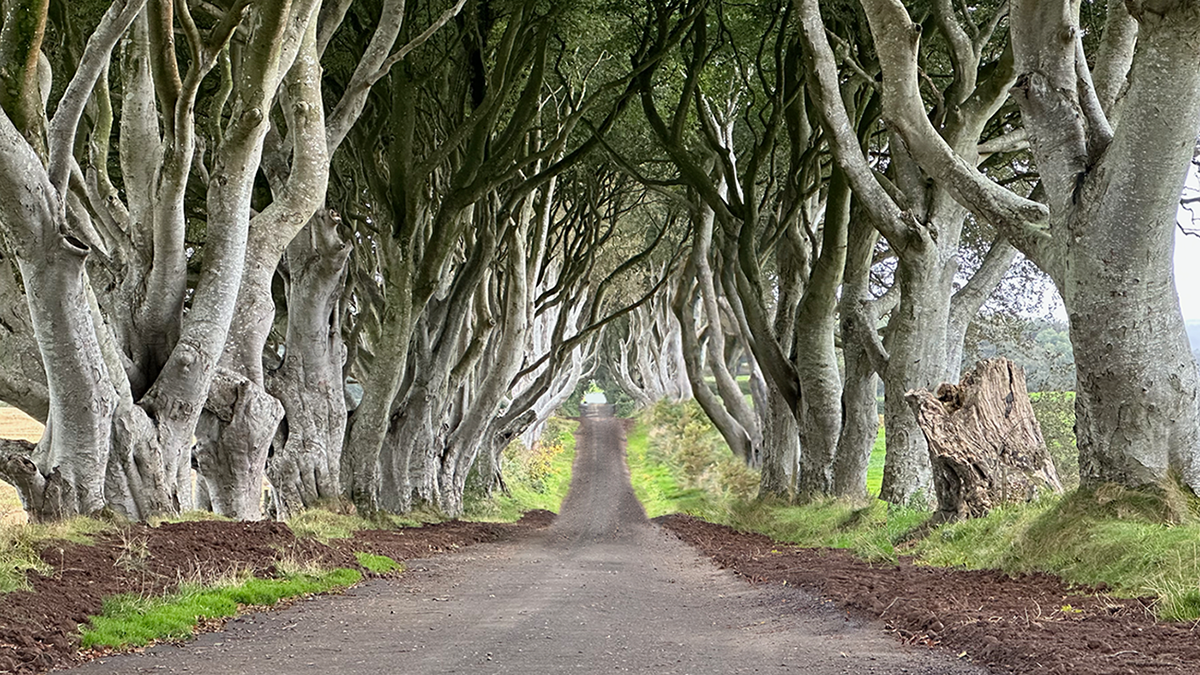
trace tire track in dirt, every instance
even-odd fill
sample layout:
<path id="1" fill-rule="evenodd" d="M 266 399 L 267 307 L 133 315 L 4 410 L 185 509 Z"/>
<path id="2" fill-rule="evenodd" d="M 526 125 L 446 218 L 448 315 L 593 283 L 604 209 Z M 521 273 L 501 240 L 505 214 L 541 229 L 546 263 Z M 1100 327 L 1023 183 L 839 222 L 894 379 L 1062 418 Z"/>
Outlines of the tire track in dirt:
<path id="1" fill-rule="evenodd" d="M 676 538 L 648 522 L 629 485 L 620 423 L 612 418 L 583 420 L 571 488 L 555 526 L 524 538 L 474 546 L 458 553 L 409 562 L 409 570 L 398 578 L 371 581 L 341 595 L 315 599 L 281 611 L 248 615 L 230 623 L 227 629 L 181 645 L 159 645 L 142 654 L 106 658 L 76 669 L 76 673 L 343 673 L 348 675 L 388 673 L 597 673 L 601 672 L 688 673 L 924 674 L 961 675 L 987 672 L 939 652 L 903 646 L 806 592 L 787 588 L 752 586 L 701 557 Z"/>

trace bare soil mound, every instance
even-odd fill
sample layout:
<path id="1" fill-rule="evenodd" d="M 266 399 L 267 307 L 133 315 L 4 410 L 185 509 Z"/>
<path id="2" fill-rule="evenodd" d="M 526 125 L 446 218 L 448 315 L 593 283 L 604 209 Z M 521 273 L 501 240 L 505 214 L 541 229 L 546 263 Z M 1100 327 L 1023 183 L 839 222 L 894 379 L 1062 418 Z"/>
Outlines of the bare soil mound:
<path id="1" fill-rule="evenodd" d="M 135 525 L 97 537 L 91 546 L 61 542 L 45 547 L 40 556 L 55 569 L 51 576 L 29 573 L 30 590 L 0 595 L 0 672 L 25 674 L 41 672 L 85 660 L 96 654 L 78 654 L 80 623 L 86 623 L 88 615 L 100 613 L 103 597 L 123 593 L 153 595 L 172 590 L 182 583 L 245 570 L 264 577 L 274 576 L 279 561 L 314 561 L 329 565 L 356 568 L 369 577 L 371 573 L 359 567 L 353 553 L 360 550 L 402 560 L 426 557 L 476 543 L 495 541 L 523 532 L 547 526 L 554 518 L 549 512 L 534 512 L 515 525 L 455 521 L 390 531 L 361 531 L 351 539 L 334 541 L 328 546 L 315 541 L 296 538 L 286 524 L 275 522 L 194 522 L 166 524 L 156 527 Z"/>
<path id="2" fill-rule="evenodd" d="M 1012 577 L 997 571 L 967 571 L 920 567 L 903 558 L 898 565 L 869 564 L 842 550 L 799 548 L 776 542 L 762 535 L 744 533 L 678 514 L 661 518 L 661 524 L 726 568 L 757 584 L 782 584 L 810 589 L 863 618 L 881 621 L 904 642 L 944 647 L 999 672 L 1098 675 L 1200 672 L 1200 640 L 1195 626 L 1157 622 L 1149 611 L 1149 601 L 1113 599 L 1101 589 L 1072 588 L 1054 576 L 1039 574 Z"/>

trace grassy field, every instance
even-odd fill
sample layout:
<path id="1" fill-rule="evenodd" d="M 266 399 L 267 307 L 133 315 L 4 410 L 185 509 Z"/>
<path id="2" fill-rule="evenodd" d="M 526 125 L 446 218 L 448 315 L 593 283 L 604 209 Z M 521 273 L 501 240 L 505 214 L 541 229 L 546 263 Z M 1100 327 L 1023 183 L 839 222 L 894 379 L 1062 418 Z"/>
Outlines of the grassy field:
<path id="1" fill-rule="evenodd" d="M 7 439 L 21 439 L 35 442 L 39 440 L 43 433 L 43 425 L 16 409 L 9 407 L 0 407 L 0 438 Z M 26 517 L 15 489 L 8 483 L 0 481 L 0 524 L 25 523 Z"/>

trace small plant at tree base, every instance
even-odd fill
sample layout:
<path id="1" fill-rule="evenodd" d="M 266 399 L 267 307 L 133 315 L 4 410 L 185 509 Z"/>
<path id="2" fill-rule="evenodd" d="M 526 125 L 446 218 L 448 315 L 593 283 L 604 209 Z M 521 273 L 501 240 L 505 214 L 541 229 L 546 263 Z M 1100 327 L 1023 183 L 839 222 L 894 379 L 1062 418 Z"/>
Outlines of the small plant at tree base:
<path id="1" fill-rule="evenodd" d="M 120 552 L 114 565 L 128 571 L 135 571 L 145 569 L 150 556 L 147 537 L 132 535 L 129 530 L 122 530 Z"/>

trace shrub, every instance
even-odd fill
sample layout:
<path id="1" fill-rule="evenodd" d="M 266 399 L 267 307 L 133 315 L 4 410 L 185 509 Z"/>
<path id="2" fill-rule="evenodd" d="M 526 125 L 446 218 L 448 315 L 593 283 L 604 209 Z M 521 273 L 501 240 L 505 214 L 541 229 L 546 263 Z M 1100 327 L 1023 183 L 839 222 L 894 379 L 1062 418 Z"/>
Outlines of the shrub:
<path id="1" fill-rule="evenodd" d="M 1030 394 L 1031 403 L 1056 469 L 1065 489 L 1072 490 L 1079 485 L 1079 472 L 1078 453 L 1074 431 L 1075 417 L 1075 392 L 1065 392 L 1035 392 Z"/>

